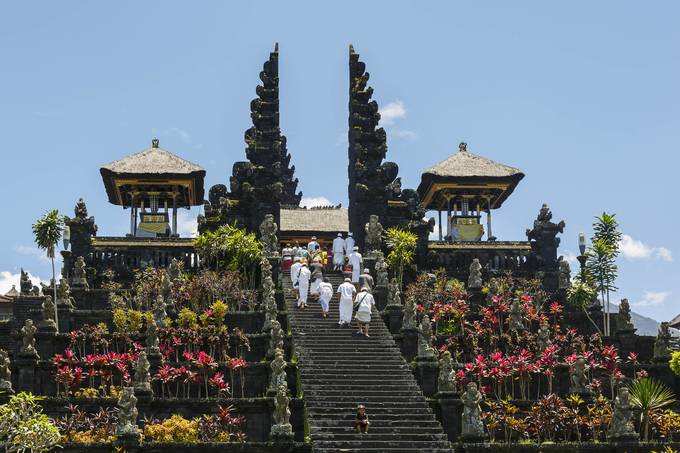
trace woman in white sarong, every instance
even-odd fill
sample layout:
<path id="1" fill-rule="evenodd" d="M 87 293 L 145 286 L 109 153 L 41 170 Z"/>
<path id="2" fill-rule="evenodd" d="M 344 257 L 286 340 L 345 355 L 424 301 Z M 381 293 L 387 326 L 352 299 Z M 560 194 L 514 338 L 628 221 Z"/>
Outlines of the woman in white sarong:
<path id="1" fill-rule="evenodd" d="M 298 308 L 305 308 L 307 305 L 307 300 L 309 292 L 311 273 L 307 266 L 307 265 L 304 261 L 299 273 L 298 284 L 299 295 L 298 304 Z"/>
<path id="2" fill-rule="evenodd" d="M 345 278 L 344 282 L 337 288 L 337 293 L 340 293 L 339 312 L 339 323 L 337 324 L 348 326 L 351 324 L 353 307 L 353 297 L 356 292 L 355 286 L 351 283 L 351 279 Z"/>
<path id="3" fill-rule="evenodd" d="M 358 334 L 362 334 L 366 337 L 369 337 L 368 331 L 371 318 L 371 313 L 373 305 L 375 304 L 374 299 L 368 288 L 364 286 L 356 297 L 354 305 L 358 308 L 355 317 L 357 322 Z"/>
<path id="4" fill-rule="evenodd" d="M 329 303 L 332 298 L 333 294 L 333 287 L 328 278 L 324 277 L 322 282 L 319 286 L 319 302 L 321 306 L 322 310 L 322 317 L 327 318 L 329 310 Z"/>

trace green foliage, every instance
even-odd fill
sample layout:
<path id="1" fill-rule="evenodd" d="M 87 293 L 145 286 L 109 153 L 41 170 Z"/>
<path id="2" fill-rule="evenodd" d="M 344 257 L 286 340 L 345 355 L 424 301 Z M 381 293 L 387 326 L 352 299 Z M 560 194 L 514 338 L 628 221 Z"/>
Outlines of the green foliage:
<path id="1" fill-rule="evenodd" d="M 188 308 L 183 308 L 179 313 L 177 322 L 178 326 L 186 328 L 193 328 L 197 327 L 197 314 Z"/>
<path id="2" fill-rule="evenodd" d="M 29 393 L 22 392 L 12 397 L 8 403 L 0 406 L 0 442 L 4 443 L 7 452 L 28 452 L 39 453 L 48 451 L 58 444 L 60 437 L 59 431 L 51 419 L 42 413 L 42 409 L 38 403 L 39 398 Z"/>
<path id="3" fill-rule="evenodd" d="M 404 267 L 411 264 L 414 259 L 417 242 L 417 236 L 412 232 L 399 228 L 394 227 L 388 229 L 386 235 L 386 242 L 387 246 L 390 250 L 386 258 L 387 264 L 396 271 L 396 276 L 400 284 L 402 284 Z"/>
<path id="4" fill-rule="evenodd" d="M 144 324 L 144 319 L 148 324 L 153 318 L 153 314 L 150 312 L 143 312 L 138 310 L 117 308 L 113 310 L 113 322 L 115 331 L 119 333 L 132 334 L 139 334 Z"/>
<path id="5" fill-rule="evenodd" d="M 633 381 L 630 386 L 630 399 L 632 406 L 640 409 L 641 433 L 644 440 L 648 440 L 649 436 L 649 426 L 651 414 L 672 404 L 675 402 L 675 397 L 672 391 L 662 383 L 650 378 L 641 378 Z"/>
<path id="6" fill-rule="evenodd" d="M 573 306 L 578 308 L 583 311 L 598 332 L 601 332 L 599 327 L 590 316 L 588 309 L 590 305 L 597 297 L 597 290 L 590 281 L 583 282 L 581 279 L 577 279 L 571 283 L 571 284 L 567 291 L 567 302 Z"/>
<path id="7" fill-rule="evenodd" d="M 672 371 L 677 375 L 680 376 L 680 351 L 675 351 L 671 353 L 671 358 L 669 362 L 669 366 Z"/>
<path id="8" fill-rule="evenodd" d="M 195 246 L 200 256 L 219 268 L 235 271 L 240 270 L 251 287 L 254 287 L 255 282 L 256 266 L 262 258 L 262 246 L 254 234 L 250 233 L 231 225 L 225 225 L 212 232 L 204 232 L 196 239 Z"/>
<path id="9" fill-rule="evenodd" d="M 64 227 L 64 220 L 56 209 L 48 212 L 41 218 L 36 221 L 32 226 L 35 242 L 39 248 L 46 250 L 49 258 L 54 258 L 54 253 L 57 242 L 61 239 Z"/>

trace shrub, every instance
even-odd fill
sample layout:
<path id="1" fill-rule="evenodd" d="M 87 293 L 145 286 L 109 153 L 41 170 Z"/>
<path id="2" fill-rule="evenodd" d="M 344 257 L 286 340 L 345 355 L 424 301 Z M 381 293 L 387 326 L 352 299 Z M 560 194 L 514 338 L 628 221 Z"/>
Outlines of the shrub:
<path id="1" fill-rule="evenodd" d="M 677 375 L 680 376 L 680 351 L 675 351 L 673 352 L 672 353 L 671 358 L 669 362 L 669 366 L 672 371 Z"/>
<path id="2" fill-rule="evenodd" d="M 8 403 L 0 406 L 0 442 L 4 442 L 7 452 L 19 452 L 30 451 L 34 453 L 47 452 L 58 444 L 60 440 L 60 433 L 52 420 L 42 413 L 42 408 L 38 405 L 39 398 L 29 393 L 22 392 L 12 397 Z"/>
<path id="3" fill-rule="evenodd" d="M 198 420 L 188 420 L 176 414 L 161 422 L 147 424 L 144 429 L 144 436 L 153 442 L 166 443 L 194 443 L 198 441 Z"/>

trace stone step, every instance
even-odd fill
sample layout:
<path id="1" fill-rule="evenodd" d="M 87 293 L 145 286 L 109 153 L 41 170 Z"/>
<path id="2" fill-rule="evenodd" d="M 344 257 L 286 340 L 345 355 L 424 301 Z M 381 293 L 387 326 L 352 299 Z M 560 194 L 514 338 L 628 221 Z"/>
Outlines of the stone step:
<path id="1" fill-rule="evenodd" d="M 422 442 L 426 441 L 433 442 L 446 442 L 447 438 L 445 434 L 441 433 L 437 434 L 429 433 L 412 433 L 404 432 L 400 433 L 390 432 L 373 432 L 371 425 L 367 434 L 363 435 L 355 432 L 339 433 L 328 430 L 317 432 L 309 430 L 312 437 L 320 438 L 325 435 L 332 436 L 333 441 L 353 441 L 357 440 L 374 442 L 379 441 L 388 443 L 393 442 L 395 438 L 395 434 L 398 434 L 398 438 L 400 442 L 410 441 L 413 442 Z"/>
<path id="2" fill-rule="evenodd" d="M 425 451 L 428 453 L 452 453 L 453 451 L 451 447 L 441 448 L 428 448 L 427 450 L 423 450 L 416 448 L 386 448 L 388 449 L 382 448 L 361 448 L 360 452 L 373 453 L 415 453 Z M 314 453 L 346 453 L 350 451 L 357 451 L 353 450 L 334 448 L 314 448 Z"/>
<path id="3" fill-rule="evenodd" d="M 435 428 L 439 430 L 440 426 L 438 422 L 429 419 L 429 414 L 422 414 L 427 415 L 427 419 L 424 417 L 417 419 L 411 417 L 404 417 L 400 415 L 397 417 L 392 414 L 370 414 L 370 419 L 375 427 L 400 429 L 403 428 Z M 314 426 L 324 427 L 325 426 L 329 427 L 340 426 L 352 426 L 347 424 L 354 421 L 356 416 L 356 412 L 346 412 L 333 416 L 329 415 L 321 419 L 314 420 Z"/>
<path id="4" fill-rule="evenodd" d="M 451 451 L 448 441 L 440 441 L 436 442 L 430 441 L 412 441 L 408 440 L 404 441 L 394 440 L 387 441 L 373 440 L 368 435 L 357 435 L 357 440 L 340 440 L 336 441 L 328 440 L 318 440 L 313 437 L 314 445 L 314 451 L 318 451 L 317 448 L 350 449 L 349 451 L 364 451 L 371 448 L 386 452 L 395 450 L 396 449 L 410 451 L 414 451 L 429 452 L 433 449 L 450 449 L 445 451 Z"/>
<path id="5" fill-rule="evenodd" d="M 383 413 L 393 411 L 404 411 L 400 412 L 408 415 L 408 411 L 414 411 L 429 410 L 427 403 L 423 401 L 375 401 L 367 402 L 362 398 L 347 398 L 342 400 L 334 399 L 329 401 L 317 398 L 312 399 L 306 399 L 306 407 L 311 411 L 318 408 L 320 412 L 329 408 L 335 408 L 339 411 L 344 410 L 350 410 L 356 413 L 356 408 L 357 404 L 365 404 L 366 408 L 369 413 Z"/>

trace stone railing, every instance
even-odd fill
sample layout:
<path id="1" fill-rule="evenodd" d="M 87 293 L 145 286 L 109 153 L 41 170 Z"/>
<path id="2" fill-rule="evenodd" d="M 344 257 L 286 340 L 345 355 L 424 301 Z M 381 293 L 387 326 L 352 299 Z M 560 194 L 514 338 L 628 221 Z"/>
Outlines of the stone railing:
<path id="1" fill-rule="evenodd" d="M 492 276 L 501 274 L 508 271 L 512 272 L 515 276 L 529 277 L 534 274 L 534 270 L 530 264 L 531 244 L 527 241 L 489 241 L 467 242 L 454 242 L 430 241 L 428 245 L 428 264 L 431 269 L 445 268 L 450 276 L 465 281 L 469 273 L 469 269 L 473 259 L 477 258 L 482 266 L 485 276 Z"/>

